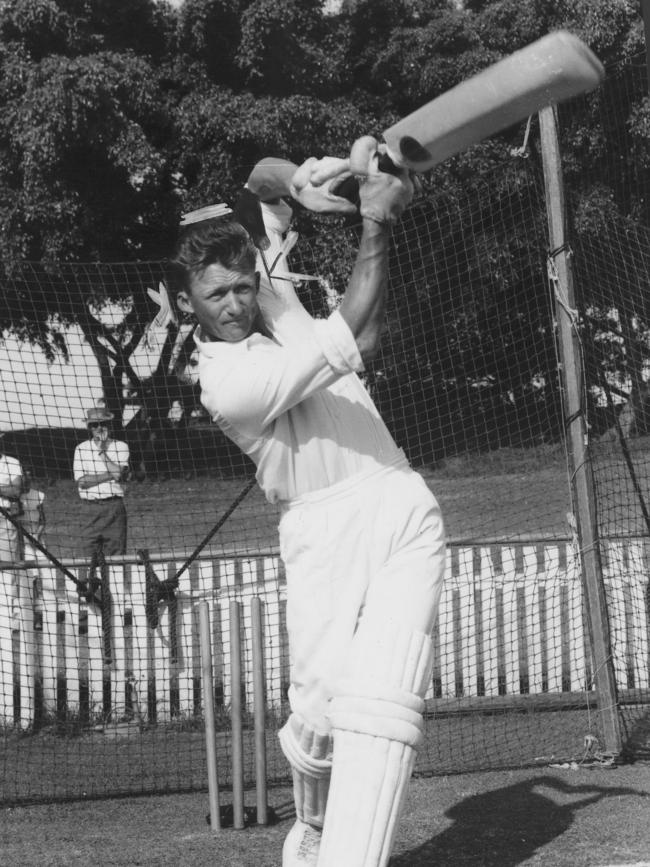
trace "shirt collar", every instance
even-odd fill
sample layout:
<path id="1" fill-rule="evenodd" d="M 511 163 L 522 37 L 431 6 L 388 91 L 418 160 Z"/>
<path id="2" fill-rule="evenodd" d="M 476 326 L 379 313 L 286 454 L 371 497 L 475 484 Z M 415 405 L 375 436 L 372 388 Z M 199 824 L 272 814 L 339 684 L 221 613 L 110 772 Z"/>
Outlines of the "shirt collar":
<path id="1" fill-rule="evenodd" d="M 199 352 L 206 357 L 213 358 L 225 352 L 237 352 L 246 350 L 251 346 L 259 342 L 269 340 L 265 336 L 258 332 L 254 332 L 242 340 L 234 343 L 226 341 L 218 340 L 214 341 L 204 340 L 200 326 L 197 326 L 193 334 L 193 338 Z"/>

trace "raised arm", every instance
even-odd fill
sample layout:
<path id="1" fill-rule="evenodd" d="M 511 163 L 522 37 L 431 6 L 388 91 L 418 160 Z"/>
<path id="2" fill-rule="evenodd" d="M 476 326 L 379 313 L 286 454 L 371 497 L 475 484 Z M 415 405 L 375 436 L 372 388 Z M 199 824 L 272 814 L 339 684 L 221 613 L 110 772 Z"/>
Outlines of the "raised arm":
<path id="1" fill-rule="evenodd" d="M 364 363 L 372 360 L 378 353 L 384 318 L 388 279 L 388 260 L 391 227 L 395 224 L 412 199 L 414 188 L 408 172 L 402 171 L 395 175 L 382 172 L 378 166 L 379 149 L 377 141 L 368 135 L 357 140 L 352 147 L 349 160 L 333 160 L 329 158 L 304 165 L 296 173 L 292 182 L 292 193 L 297 197 L 310 187 L 317 188 L 322 184 L 331 184 L 334 172 L 342 173 L 346 168 L 359 178 L 360 212 L 362 220 L 362 231 L 358 253 L 350 280 L 339 309 L 340 313 L 352 332 Z"/>
<path id="2" fill-rule="evenodd" d="M 323 213 L 348 214 L 356 209 L 351 203 L 331 192 L 342 179 L 353 174 L 358 178 L 362 231 L 358 253 L 350 280 L 339 311 L 353 334 L 363 362 L 371 361 L 378 353 L 384 318 L 388 278 L 388 259 L 391 229 L 411 201 L 414 189 L 407 170 L 394 174 L 383 173 L 378 166 L 380 147 L 374 138 L 365 135 L 354 143 L 348 159 L 326 157 L 322 159 L 310 158 L 299 167 L 284 160 L 262 160 L 254 169 L 247 182 L 248 189 L 265 202 L 273 202 L 284 196 L 290 195 L 308 209 Z"/>

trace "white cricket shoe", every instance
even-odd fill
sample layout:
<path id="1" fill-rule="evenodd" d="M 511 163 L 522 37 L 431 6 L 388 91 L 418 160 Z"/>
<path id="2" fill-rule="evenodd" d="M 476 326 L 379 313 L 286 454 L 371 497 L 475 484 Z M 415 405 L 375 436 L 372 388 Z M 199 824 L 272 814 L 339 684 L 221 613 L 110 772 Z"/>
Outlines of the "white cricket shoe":
<path id="1" fill-rule="evenodd" d="M 322 831 L 304 822 L 297 820 L 285 839 L 283 851 L 282 867 L 316 867 L 319 853 Z"/>

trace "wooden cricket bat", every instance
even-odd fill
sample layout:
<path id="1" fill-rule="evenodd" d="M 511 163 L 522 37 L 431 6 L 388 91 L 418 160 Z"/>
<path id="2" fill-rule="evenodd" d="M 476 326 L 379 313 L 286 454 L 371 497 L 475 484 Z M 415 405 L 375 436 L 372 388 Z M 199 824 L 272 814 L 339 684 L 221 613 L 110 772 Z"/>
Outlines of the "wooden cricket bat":
<path id="1" fill-rule="evenodd" d="M 387 153 L 380 156 L 379 167 L 390 172 L 399 167 L 422 173 L 484 139 L 528 117 L 547 105 L 558 103 L 596 88 L 604 78 L 604 67 L 588 47 L 576 36 L 566 31 L 557 31 L 549 34 L 467 79 L 385 130 L 382 135 Z M 259 162 L 248 183 L 252 192 L 267 200 L 288 194 L 290 181 L 296 166 L 286 160 L 269 158 Z M 333 189 L 333 193 L 353 200 L 355 183 L 349 179 Z"/>
<path id="2" fill-rule="evenodd" d="M 421 173 L 483 140 L 539 111 L 542 107 L 560 102 L 596 88 L 604 78 L 604 67 L 588 47 L 576 36 L 565 30 L 551 33 L 469 78 L 396 123 L 383 133 L 388 156 L 395 165 Z"/>

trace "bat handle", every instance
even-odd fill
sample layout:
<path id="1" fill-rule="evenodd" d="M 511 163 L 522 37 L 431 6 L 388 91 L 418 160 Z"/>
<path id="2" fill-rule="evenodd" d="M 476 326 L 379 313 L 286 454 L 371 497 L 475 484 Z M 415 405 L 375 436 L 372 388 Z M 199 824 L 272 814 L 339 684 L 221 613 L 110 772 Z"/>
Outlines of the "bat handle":
<path id="1" fill-rule="evenodd" d="M 344 179 L 340 184 L 333 186 L 331 192 L 335 195 L 345 198 L 354 204 L 358 207 L 359 203 L 359 189 L 358 178 L 351 176 Z M 386 173 L 397 175 L 400 170 L 386 152 L 379 155 L 378 164 L 379 169 Z"/>
<path id="2" fill-rule="evenodd" d="M 386 152 L 379 155 L 378 166 L 382 172 L 397 175 L 400 173 L 400 169 Z"/>

